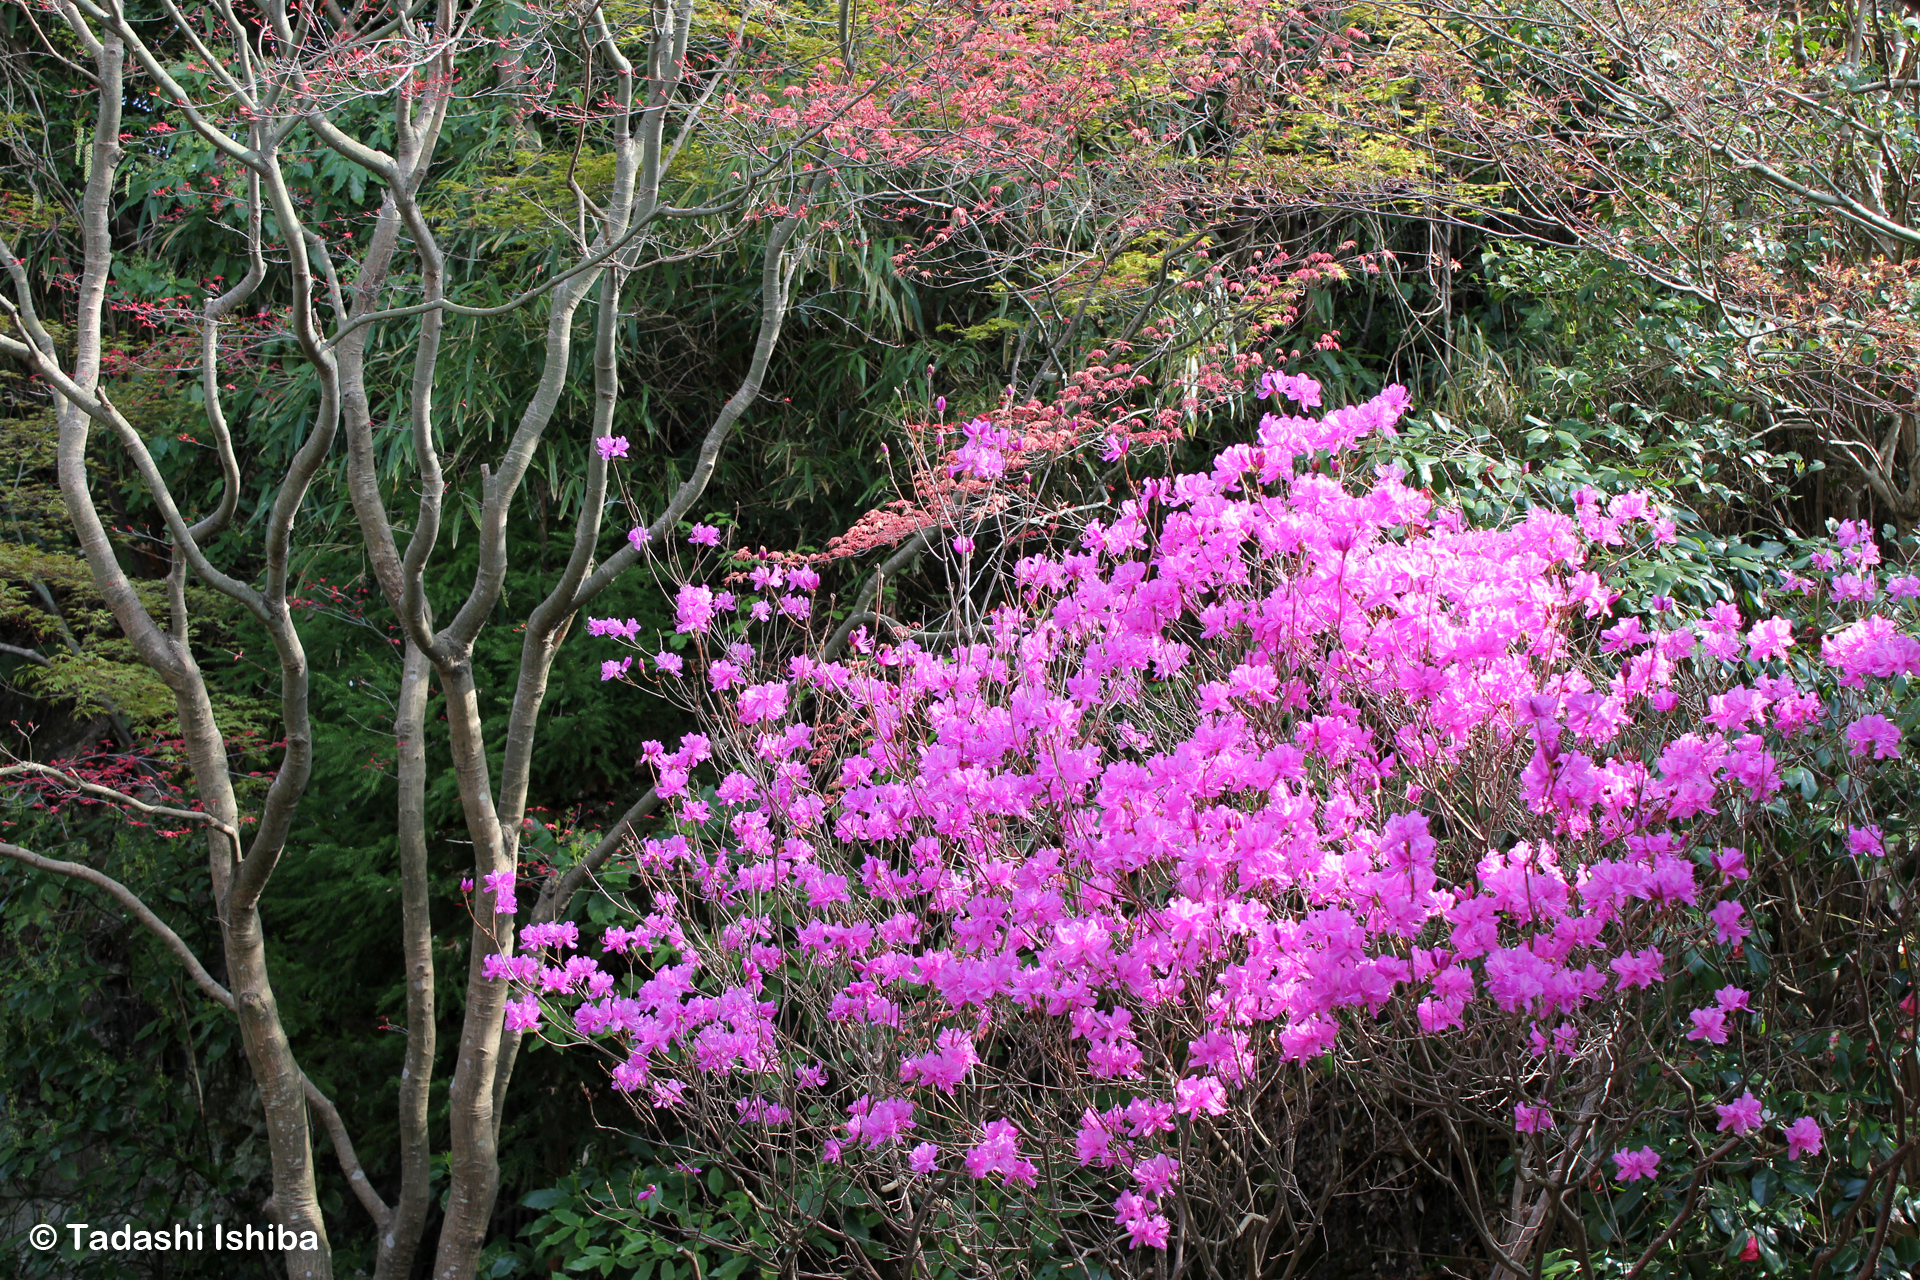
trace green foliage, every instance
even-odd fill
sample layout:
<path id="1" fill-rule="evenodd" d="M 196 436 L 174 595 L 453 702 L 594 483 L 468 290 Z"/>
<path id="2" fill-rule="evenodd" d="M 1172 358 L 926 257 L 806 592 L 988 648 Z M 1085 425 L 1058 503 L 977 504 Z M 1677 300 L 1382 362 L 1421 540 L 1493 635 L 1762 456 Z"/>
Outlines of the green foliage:
<path id="1" fill-rule="evenodd" d="M 743 1254 L 727 1247 L 736 1240 L 748 1240 L 761 1249 L 770 1242 L 756 1238 L 756 1208 L 715 1169 L 692 1171 L 649 1163 L 645 1145 L 627 1140 L 612 1171 L 587 1161 L 555 1184 L 526 1194 L 519 1203 L 537 1214 L 520 1233 L 519 1241 L 502 1241 L 481 1264 L 480 1275 L 494 1277 L 536 1276 L 551 1273 L 631 1277 L 641 1280 L 758 1280 L 764 1273 Z"/>
<path id="2" fill-rule="evenodd" d="M 25 667 L 16 679 L 19 686 L 34 697 L 68 705 L 76 716 L 83 718 L 116 713 L 124 715 L 131 726 L 144 733 L 172 725 L 175 709 L 172 693 L 137 657 L 128 641 L 116 639 L 93 640 L 78 653 L 55 649 L 46 667 Z"/>
<path id="3" fill-rule="evenodd" d="M 234 1021 L 188 982 L 177 961 L 96 889 L 0 862 L 0 1083 L 0 1212 L 13 1222 L 157 1223 L 255 1220 L 269 1190 L 266 1147 Z M 53 855 L 96 860 L 118 877 L 160 886 L 153 897 L 194 945 L 208 946 L 210 911 L 199 866 L 205 847 L 193 840 L 169 840 L 104 816 L 50 818 L 11 808 L 4 812 L 6 840 L 32 841 Z M 264 1259 L 192 1253 L 157 1259 L 76 1254 L 65 1246 L 44 1254 L 20 1247 L 9 1264 L 23 1280 L 119 1280 L 163 1274 L 177 1278 L 267 1276 Z"/>

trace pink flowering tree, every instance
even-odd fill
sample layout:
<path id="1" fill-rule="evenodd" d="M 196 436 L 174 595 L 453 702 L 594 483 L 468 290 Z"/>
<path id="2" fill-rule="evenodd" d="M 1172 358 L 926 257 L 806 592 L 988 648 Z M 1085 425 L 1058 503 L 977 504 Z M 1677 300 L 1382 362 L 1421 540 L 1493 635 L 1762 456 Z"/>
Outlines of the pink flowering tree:
<path id="1" fill-rule="evenodd" d="M 719 1169 L 755 1231 L 696 1239 L 793 1275 L 1289 1275 L 1310 1258 L 1335 1198 L 1423 1183 L 1446 1189 L 1483 1274 L 1517 1277 L 1569 1258 L 1586 1274 L 1673 1274 L 1683 1260 L 1760 1258 L 1873 1275 L 1916 1142 L 1905 1100 L 1915 1007 L 1898 941 L 1911 926 L 1909 850 L 1897 810 L 1920 651 L 1909 624 L 1920 579 L 1882 575 L 1871 532 L 1858 527 L 1746 598 L 1689 612 L 1665 596 L 1623 597 L 1625 574 L 1684 555 L 1671 520 L 1645 493 L 1593 494 L 1480 530 L 1410 486 L 1389 455 L 1405 392 L 1325 411 L 1312 378 L 1268 374 L 1274 412 L 1203 471 L 1144 479 L 1112 434 L 982 419 L 920 436 L 921 497 L 891 532 L 933 542 L 942 574 L 910 624 L 874 594 L 838 626 L 813 605 L 821 574 L 802 557 L 724 557 L 675 587 L 680 648 L 599 622 L 638 653 L 607 660 L 605 675 L 674 689 L 705 723 L 674 746 L 645 744 L 665 821 L 589 892 L 621 920 L 595 935 L 554 917 L 520 931 L 520 953 L 489 958 L 513 1028 L 600 1054 L 608 1087 L 688 1169 Z M 1110 502 L 1048 481 L 1104 454 Z M 1330 1131 L 1357 1124 L 1372 1151 L 1355 1156 Z M 489 887 L 503 924 L 515 905 L 511 877 Z M 722 557 L 717 530 L 694 528 L 695 553 Z"/>

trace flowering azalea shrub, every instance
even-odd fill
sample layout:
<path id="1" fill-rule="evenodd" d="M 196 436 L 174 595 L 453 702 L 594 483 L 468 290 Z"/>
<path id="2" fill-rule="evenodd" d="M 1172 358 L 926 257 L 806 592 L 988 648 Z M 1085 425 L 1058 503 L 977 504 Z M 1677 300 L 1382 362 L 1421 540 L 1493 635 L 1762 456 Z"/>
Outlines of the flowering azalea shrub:
<path id="1" fill-rule="evenodd" d="M 1207 472 L 1150 478 L 1088 519 L 1048 510 L 1022 469 L 1023 438 L 983 420 L 948 439 L 947 474 L 983 482 L 950 509 L 945 616 L 918 629 L 880 616 L 841 652 L 822 646 L 817 570 L 790 558 L 731 562 L 731 578 L 677 589 L 685 658 L 610 620 L 593 628 L 642 650 L 605 673 L 680 688 L 707 728 L 646 749 L 671 825 L 640 843 L 618 886 L 635 914 L 592 937 L 570 921 L 528 927 L 492 973 L 515 988 L 510 1024 L 604 1053 L 611 1083 L 692 1166 L 722 1168 L 758 1214 L 766 1263 L 822 1247 L 910 1261 L 909 1274 L 1261 1273 L 1268 1260 L 1306 1256 L 1331 1197 L 1392 1183 L 1387 1167 L 1304 1167 L 1308 1140 L 1338 1098 L 1359 1099 L 1383 1154 L 1452 1190 L 1474 1254 L 1498 1274 L 1530 1274 L 1549 1250 L 1592 1273 L 1663 1274 L 1709 1253 L 1874 1270 L 1913 1146 L 1887 1065 L 1910 1058 L 1914 1007 L 1900 950 L 1911 872 L 1900 794 L 1920 647 L 1909 626 L 1920 579 L 1882 574 L 1870 531 L 1852 525 L 1753 608 L 1620 598 L 1612 584 L 1626 558 L 1666 555 L 1675 527 L 1646 494 L 1578 494 L 1571 505 L 1480 530 L 1407 485 L 1400 467 L 1355 465 L 1408 407 L 1402 389 L 1323 413 L 1311 378 L 1267 375 L 1276 410 Z"/>

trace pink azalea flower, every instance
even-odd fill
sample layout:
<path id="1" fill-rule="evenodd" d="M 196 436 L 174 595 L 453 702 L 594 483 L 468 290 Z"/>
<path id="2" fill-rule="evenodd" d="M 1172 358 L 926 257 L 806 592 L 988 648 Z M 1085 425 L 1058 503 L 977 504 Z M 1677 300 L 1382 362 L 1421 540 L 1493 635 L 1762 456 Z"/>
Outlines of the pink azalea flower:
<path id="1" fill-rule="evenodd" d="M 1715 1104 L 1719 1119 L 1716 1131 L 1743 1134 L 1759 1128 L 1763 1121 L 1762 1105 L 1749 1090 L 1731 1104 Z"/>
<path id="2" fill-rule="evenodd" d="M 1788 620 L 1776 617 L 1755 624 L 1748 634 L 1749 656 L 1753 661 L 1764 662 L 1773 657 L 1784 657 L 1792 643 L 1791 636 L 1792 626 Z"/>
<path id="3" fill-rule="evenodd" d="M 1132 1172 L 1143 1193 L 1156 1201 L 1170 1189 L 1178 1179 L 1180 1162 L 1171 1156 L 1163 1153 L 1151 1157 L 1136 1164 Z"/>
<path id="4" fill-rule="evenodd" d="M 540 1026 L 540 1010 L 537 1000 L 531 994 L 520 999 L 508 1001 L 505 1006 L 505 1025 L 508 1030 L 527 1032 L 537 1031 Z"/>
<path id="5" fill-rule="evenodd" d="M 740 693 L 738 707 L 741 724 L 752 724 L 779 718 L 785 714 L 788 700 L 788 684 L 783 681 L 752 685 Z"/>
<path id="6" fill-rule="evenodd" d="M 1649 987 L 1661 978 L 1665 960 L 1657 948 L 1647 948 L 1638 953 L 1624 953 L 1610 962 L 1610 966 L 1618 976 L 1618 985 L 1621 990 Z"/>
<path id="7" fill-rule="evenodd" d="M 1122 1193 L 1115 1203 L 1117 1222 L 1129 1233 L 1129 1247 L 1135 1249 L 1144 1246 L 1159 1249 L 1166 1249 L 1170 1226 L 1168 1219 L 1155 1211 L 1155 1205 L 1149 1200 L 1133 1192 Z"/>
<path id="8" fill-rule="evenodd" d="M 1260 385 L 1261 395 L 1269 397 L 1285 397 L 1292 400 L 1304 408 L 1314 408 L 1321 404 L 1322 385 L 1308 375 L 1290 375 L 1276 371 L 1270 371 L 1262 376 Z"/>
<path id="9" fill-rule="evenodd" d="M 1618 1167 L 1616 1181 L 1629 1182 L 1655 1177 L 1661 1156 L 1649 1146 L 1645 1146 L 1636 1152 L 1623 1149 L 1615 1152 L 1612 1157 Z"/>
<path id="10" fill-rule="evenodd" d="M 1739 946 L 1751 932 L 1751 927 L 1742 921 L 1746 908 L 1735 899 L 1726 899 L 1716 904 L 1708 914 L 1714 926 L 1717 939 L 1722 943 L 1731 946 Z"/>
<path id="11" fill-rule="evenodd" d="M 1217 1116 L 1226 1113 L 1227 1105 L 1225 1089 L 1221 1081 L 1212 1076 L 1188 1076 L 1175 1083 L 1175 1109 L 1178 1114 L 1187 1115 L 1203 1114 Z"/>
<path id="12" fill-rule="evenodd" d="M 1902 735 L 1899 728 L 1883 715 L 1875 714 L 1861 717 L 1846 728 L 1850 756 L 1861 756 L 1871 749 L 1874 759 L 1886 759 L 1899 758 Z"/>
<path id="13" fill-rule="evenodd" d="M 1884 857 L 1885 853 L 1884 840 L 1882 831 L 1876 824 L 1863 827 L 1849 827 L 1848 832 L 1849 851 L 1854 856 Z"/>
<path id="14" fill-rule="evenodd" d="M 1694 1025 L 1686 1035 L 1686 1040 L 1703 1041 L 1717 1045 L 1726 1044 L 1728 1037 L 1726 1022 L 1726 1010 L 1719 1007 L 1709 1007 L 1690 1011 L 1689 1016 Z"/>
<path id="15" fill-rule="evenodd" d="M 1818 1122 L 1811 1117 L 1801 1117 L 1785 1128 L 1789 1159 L 1798 1159 L 1805 1156 L 1819 1154 L 1823 1145 L 1823 1132 Z"/>
<path id="16" fill-rule="evenodd" d="M 863 1094 L 848 1107 L 849 1119 L 845 1126 L 848 1141 L 860 1140 L 871 1150 L 898 1141 L 905 1132 L 916 1126 L 912 1116 L 915 1109 L 911 1101 L 899 1098 L 876 1100 Z"/>
<path id="17" fill-rule="evenodd" d="M 1746 864 L 1744 851 L 1728 846 L 1712 857 L 1713 865 L 1728 881 L 1745 880 L 1749 877 L 1749 870 Z"/>
<path id="18" fill-rule="evenodd" d="M 982 1141 L 966 1153 L 965 1164 L 969 1175 L 976 1179 L 984 1179 L 991 1175 L 998 1175 L 1006 1182 L 1032 1189 L 1037 1183 L 1037 1167 L 1019 1153 L 1019 1130 L 1008 1120 L 989 1121 L 985 1126 Z"/>

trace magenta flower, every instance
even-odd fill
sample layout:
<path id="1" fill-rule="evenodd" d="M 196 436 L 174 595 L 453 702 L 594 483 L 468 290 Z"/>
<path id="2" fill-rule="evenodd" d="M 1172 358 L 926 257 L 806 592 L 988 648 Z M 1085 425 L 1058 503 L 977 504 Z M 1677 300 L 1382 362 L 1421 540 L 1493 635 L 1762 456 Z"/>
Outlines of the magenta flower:
<path id="1" fill-rule="evenodd" d="M 1716 1131 L 1743 1134 L 1759 1128 L 1763 1121 L 1762 1105 L 1749 1090 L 1732 1103 L 1715 1105 L 1720 1119 Z"/>
<path id="2" fill-rule="evenodd" d="M 1217 1116 L 1225 1113 L 1227 1109 L 1225 1088 L 1218 1078 L 1211 1076 L 1189 1076 L 1178 1080 L 1175 1085 L 1175 1109 L 1178 1114 L 1187 1115 L 1203 1114 Z"/>
<path id="3" fill-rule="evenodd" d="M 1629 1182 L 1655 1177 L 1661 1156 L 1649 1146 L 1645 1146 L 1636 1152 L 1623 1149 L 1614 1153 L 1612 1157 L 1618 1167 L 1616 1181 Z"/>
<path id="4" fill-rule="evenodd" d="M 1703 1041 L 1717 1045 L 1725 1044 L 1729 1036 L 1725 1023 L 1726 1010 L 1719 1007 L 1709 1007 L 1690 1011 L 1689 1016 L 1694 1025 L 1685 1038 L 1694 1041 Z"/>
<path id="5" fill-rule="evenodd" d="M 515 895 L 515 871 L 509 870 L 485 874 L 484 880 L 485 891 L 494 898 L 496 914 L 512 915 L 518 910 Z"/>
<path id="6" fill-rule="evenodd" d="M 629 618 L 623 621 L 617 618 L 588 619 L 588 634 L 594 636 L 609 636 L 629 640 L 635 639 L 642 626 L 637 619 Z"/>
<path id="7" fill-rule="evenodd" d="M 1858 857 L 1866 856 L 1881 857 L 1885 855 L 1883 832 L 1876 824 L 1863 827 L 1849 827 L 1848 832 L 1849 851 L 1852 855 Z"/>
<path id="8" fill-rule="evenodd" d="M 710 624 L 716 610 L 715 594 L 708 588 L 685 583 L 679 589 L 676 599 L 676 629 L 680 632 L 704 632 Z"/>
<path id="9" fill-rule="evenodd" d="M 1543 1106 L 1538 1107 L 1523 1103 L 1516 1103 L 1514 1110 L 1515 1117 L 1514 1122 L 1516 1131 L 1524 1133 L 1536 1133 L 1554 1128 L 1555 1124 L 1550 1108 Z"/>
<path id="10" fill-rule="evenodd" d="M 1655 638 L 1646 632 L 1639 616 L 1629 616 L 1602 633 L 1602 650 L 1611 653 L 1623 652 L 1650 642 Z"/>
<path id="11" fill-rule="evenodd" d="M 1662 977 L 1664 960 L 1658 949 L 1649 947 L 1638 953 L 1624 953 L 1611 961 L 1610 966 L 1618 976 L 1618 986 L 1621 990 L 1650 987 Z"/>
<path id="12" fill-rule="evenodd" d="M 608 436 L 595 439 L 595 446 L 600 457 L 604 460 L 627 457 L 629 450 L 629 439 L 624 436 Z"/>
<path id="13" fill-rule="evenodd" d="M 551 922 L 553 923 L 531 925 L 521 931 L 520 940 L 523 946 L 529 948 L 552 947 L 571 950 L 577 949 L 579 942 L 578 925 L 572 922 Z"/>
<path id="14" fill-rule="evenodd" d="M 1840 671 L 1842 686 L 1860 688 L 1863 676 L 1882 678 L 1920 673 L 1920 640 L 1901 634 L 1891 619 L 1877 615 L 1853 623 L 1821 642 L 1822 661 Z"/>
<path id="15" fill-rule="evenodd" d="M 1860 717 L 1847 727 L 1846 736 L 1850 744 L 1849 753 L 1853 756 L 1861 756 L 1871 749 L 1874 759 L 1898 759 L 1902 735 L 1898 727 L 1881 714 Z"/>
<path id="16" fill-rule="evenodd" d="M 1791 635 L 1792 627 L 1790 621 L 1776 617 L 1755 624 L 1748 633 L 1749 657 L 1755 662 L 1764 662 L 1773 657 L 1784 657 L 1792 643 Z"/>
<path id="17" fill-rule="evenodd" d="M 863 1095 L 848 1107 L 849 1119 L 845 1127 L 849 1141 L 860 1140 L 871 1150 L 898 1141 L 905 1132 L 915 1127 L 912 1117 L 914 1108 L 909 1100 L 899 1098 L 874 1100 L 869 1095 Z"/>
<path id="18" fill-rule="evenodd" d="M 953 461 L 948 468 L 949 478 L 955 478 L 969 473 L 981 479 L 992 480 L 1004 474 L 1007 467 L 1006 451 L 1015 447 L 1015 440 L 1011 433 L 995 427 L 989 418 L 976 418 L 961 426 L 966 441 L 952 454 Z"/>
<path id="19" fill-rule="evenodd" d="M 508 1030 L 528 1032 L 537 1031 L 540 1025 L 540 1012 L 538 1002 L 531 994 L 518 1000 L 509 1000 L 505 1007 L 505 1025 Z"/>
<path id="20" fill-rule="evenodd" d="M 1132 1172 L 1144 1195 L 1156 1201 L 1170 1189 L 1178 1179 L 1180 1162 L 1172 1156 L 1162 1153 L 1135 1164 Z"/>
<path id="21" fill-rule="evenodd" d="M 938 1169 L 938 1148 L 933 1142 L 922 1142 L 913 1147 L 909 1156 L 909 1166 L 915 1174 L 931 1174 Z"/>
<path id="22" fill-rule="evenodd" d="M 997 1174 L 1006 1182 L 1031 1189 L 1037 1185 L 1037 1167 L 1019 1153 L 1019 1130 L 1008 1120 L 989 1121 L 984 1127 L 983 1140 L 966 1153 L 965 1164 L 969 1175 L 976 1179 L 983 1179 Z"/>
<path id="23" fill-rule="evenodd" d="M 978 1061 L 972 1036 L 956 1028 L 940 1032 L 935 1051 L 902 1061 L 900 1072 L 901 1081 L 908 1083 L 918 1081 L 938 1088 L 950 1096 Z"/>
<path id="24" fill-rule="evenodd" d="M 1262 375 L 1260 386 L 1261 396 L 1277 398 L 1283 396 L 1295 402 L 1303 408 L 1314 408 L 1322 403 L 1322 386 L 1316 380 L 1306 375 L 1290 375 L 1275 370 Z"/>
<path id="25" fill-rule="evenodd" d="M 1103 1114 L 1086 1107 L 1076 1133 L 1075 1145 L 1077 1162 L 1083 1167 L 1092 1165 L 1104 1168 L 1112 1165 L 1122 1158 L 1122 1152 L 1115 1151 L 1117 1134 L 1122 1123 L 1116 1110 Z M 1125 1144 L 1117 1144 L 1124 1150 Z"/>
<path id="26" fill-rule="evenodd" d="M 1150 1199 L 1128 1191 L 1115 1200 L 1116 1222 L 1129 1233 L 1129 1247 L 1135 1249 L 1143 1246 L 1159 1249 L 1166 1247 L 1170 1226 L 1168 1219 L 1155 1211 L 1156 1206 Z"/>
<path id="27" fill-rule="evenodd" d="M 637 550 L 651 541 L 651 533 L 645 526 L 635 526 L 629 530 L 627 537 L 630 544 Z"/>
<path id="28" fill-rule="evenodd" d="M 1731 946 L 1739 946 L 1751 932 L 1751 927 L 1742 921 L 1746 908 L 1735 899 L 1726 899 L 1716 904 L 1708 914 L 1714 926 L 1717 939 L 1722 943 Z"/>
<path id="29" fill-rule="evenodd" d="M 1869 604 L 1877 598 L 1879 591 L 1877 576 L 1872 573 L 1849 573 L 1837 574 L 1831 583 L 1835 601 L 1850 601 Z"/>
<path id="30" fill-rule="evenodd" d="M 689 543 L 699 546 L 717 547 L 721 539 L 720 531 L 717 527 L 701 523 L 692 526 L 688 539 Z"/>
<path id="31" fill-rule="evenodd" d="M 742 724 L 752 724 L 781 717 L 786 711 L 788 696 L 788 684 L 783 681 L 752 685 L 743 690 L 739 698 L 739 715 Z"/>
<path id="32" fill-rule="evenodd" d="M 1811 1117 L 1801 1117 L 1785 1128 L 1789 1159 L 1798 1159 L 1804 1156 L 1819 1154 L 1823 1145 L 1823 1132 L 1817 1121 Z"/>

